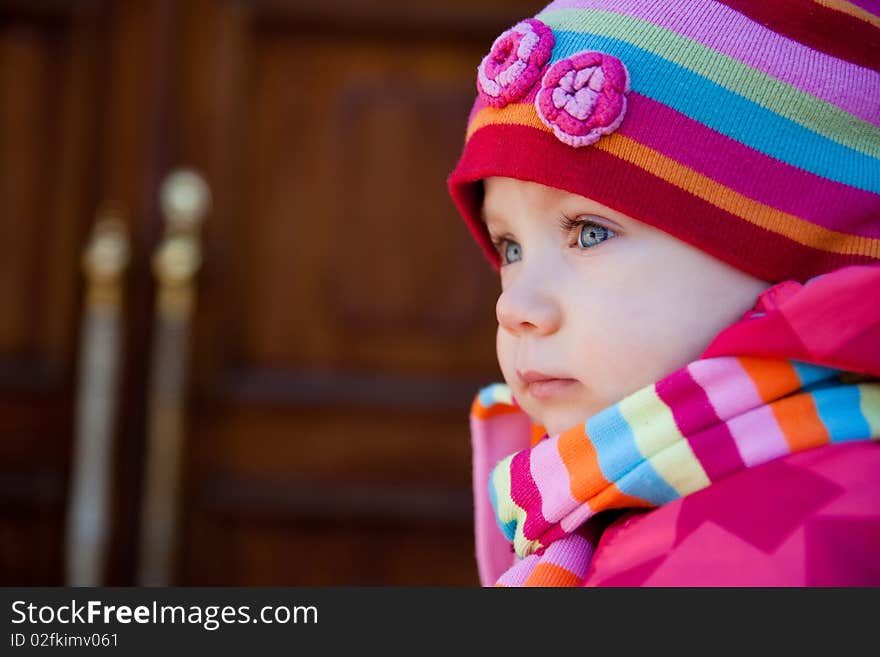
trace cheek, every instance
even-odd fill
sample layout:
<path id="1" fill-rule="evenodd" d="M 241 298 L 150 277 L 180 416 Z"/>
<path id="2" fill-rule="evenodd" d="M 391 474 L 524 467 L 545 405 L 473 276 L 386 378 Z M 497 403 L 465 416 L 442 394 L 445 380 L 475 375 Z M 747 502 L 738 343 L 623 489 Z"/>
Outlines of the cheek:
<path id="1" fill-rule="evenodd" d="M 499 325 L 496 335 L 496 351 L 498 363 L 505 380 L 509 383 L 514 372 L 515 368 L 516 357 L 514 349 L 514 342 L 511 336 L 503 329 Z"/>
<path id="2" fill-rule="evenodd" d="M 700 270 L 676 269 L 657 265 L 653 273 L 637 268 L 621 276 L 594 293 L 596 311 L 579 320 L 583 325 L 578 343 L 587 345 L 593 366 L 607 384 L 619 392 L 632 392 L 669 374 L 699 357 L 717 333 L 737 319 L 743 311 L 731 297 L 728 287 L 717 283 L 715 272 L 707 268 Z M 580 305 L 586 309 L 592 304 L 583 298 Z"/>
<path id="3" fill-rule="evenodd" d="M 654 381 L 662 375 L 667 367 L 671 333 L 675 333 L 675 308 L 671 307 L 657 294 L 647 289 L 643 278 L 639 281 L 617 278 L 607 285 L 594 284 L 590 295 L 578 294 L 578 312 L 573 313 L 571 344 L 576 345 L 571 364 L 591 383 L 595 394 L 616 402 L 622 396 Z"/>
<path id="4" fill-rule="evenodd" d="M 697 357 L 716 333 L 737 319 L 742 310 L 732 287 L 724 277 L 725 271 L 713 263 L 705 264 L 702 255 L 698 257 L 688 250 L 678 258 L 679 268 L 670 267 L 659 269 L 650 287 L 646 287 L 640 304 L 644 317 L 645 325 L 650 328 L 644 337 L 647 342 L 665 344 L 664 351 L 678 356 L 671 359 L 683 365 Z"/>
<path id="5" fill-rule="evenodd" d="M 638 342 L 633 332 L 638 323 L 633 320 L 638 314 L 634 300 L 630 297 L 598 282 L 571 291 L 565 344 L 568 348 L 565 364 L 572 368 L 572 372 L 584 381 L 591 381 L 599 390 L 609 384 L 621 371 L 621 362 L 629 352 L 632 342 Z"/>

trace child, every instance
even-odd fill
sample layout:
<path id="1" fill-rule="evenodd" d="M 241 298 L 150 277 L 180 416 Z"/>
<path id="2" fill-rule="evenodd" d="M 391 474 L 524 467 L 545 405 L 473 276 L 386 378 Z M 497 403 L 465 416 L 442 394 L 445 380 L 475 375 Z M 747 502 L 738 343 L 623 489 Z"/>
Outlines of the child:
<path id="1" fill-rule="evenodd" d="M 448 180 L 451 195 L 472 233 L 500 274 L 497 351 L 504 382 L 481 390 L 471 409 L 477 558 L 482 584 L 506 586 L 655 585 L 880 585 L 880 331 L 880 19 L 859 2 L 840 0 L 784 0 L 770 3 L 739 0 L 558 0 L 500 35 L 477 69 L 477 92 L 460 161 Z"/>

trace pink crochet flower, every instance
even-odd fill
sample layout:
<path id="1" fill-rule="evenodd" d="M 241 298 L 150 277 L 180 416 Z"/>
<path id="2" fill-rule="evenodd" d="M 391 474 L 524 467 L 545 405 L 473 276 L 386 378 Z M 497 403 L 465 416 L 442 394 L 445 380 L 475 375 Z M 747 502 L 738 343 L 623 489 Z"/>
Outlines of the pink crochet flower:
<path id="1" fill-rule="evenodd" d="M 625 94 L 630 90 L 629 74 L 624 64 L 615 56 L 595 51 L 583 51 L 554 64 L 544 75 L 535 103 L 538 114 L 543 123 L 552 129 L 560 140 L 575 147 L 593 144 L 603 135 L 615 131 L 622 121 L 626 111 L 627 103 Z"/>
<path id="2" fill-rule="evenodd" d="M 543 67 L 549 60 L 555 40 L 551 28 L 537 19 L 527 19 L 501 34 L 495 41 L 489 53 L 482 61 L 478 68 L 477 88 L 480 95 L 489 105 L 499 108 L 524 97 L 539 78 Z"/>

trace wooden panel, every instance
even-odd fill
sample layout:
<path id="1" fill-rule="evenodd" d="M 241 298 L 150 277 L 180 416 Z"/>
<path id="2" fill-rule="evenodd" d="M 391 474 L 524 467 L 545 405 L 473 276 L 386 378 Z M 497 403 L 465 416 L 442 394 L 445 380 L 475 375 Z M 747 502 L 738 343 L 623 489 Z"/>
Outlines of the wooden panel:
<path id="1" fill-rule="evenodd" d="M 114 510 L 114 543 L 108 583 L 121 586 L 132 583 L 142 464 L 153 290 L 148 262 L 161 231 L 157 205 L 158 182 L 176 164 L 193 166 L 206 173 L 216 203 L 205 230 L 206 250 L 194 339 L 181 582 L 223 584 L 476 583 L 471 526 L 467 408 L 476 386 L 496 378 L 493 301 L 498 284 L 445 194 L 445 179 L 461 145 L 478 62 L 497 33 L 544 4 L 522 0 L 306 0 L 137 0 L 122 3 L 99 0 L 8 0 L 0 8 L 0 261 L 0 583 L 60 584 L 63 528 L 72 425 L 82 245 L 99 202 L 117 201 L 132 218 L 132 263 L 128 284 Z"/>
<path id="2" fill-rule="evenodd" d="M 178 149 L 174 159 L 205 172 L 216 200 L 205 229 L 206 263 L 200 276 L 201 302 L 194 361 L 199 388 L 216 386 L 218 372 L 255 379 L 247 370 L 303 369 L 420 374 L 476 380 L 494 376 L 494 300 L 499 284 L 456 214 L 445 188 L 445 179 L 461 148 L 467 112 L 473 99 L 475 67 L 497 30 L 538 3 L 509 4 L 490 21 L 492 3 L 476 6 L 456 2 L 445 20 L 458 20 L 462 28 L 415 41 L 409 33 L 375 35 L 352 19 L 375 9 L 395 7 L 426 30 L 437 7 L 425 14 L 408 3 L 350 3 L 354 11 L 339 12 L 333 23 L 314 29 L 309 17 L 324 16 L 317 3 L 188 2 L 176 126 Z M 485 26 L 475 35 L 473 22 Z"/>
<path id="3" fill-rule="evenodd" d="M 102 39 L 99 60 L 102 64 L 98 114 L 101 122 L 97 141 L 100 154 L 95 175 L 98 201 L 114 201 L 128 213 L 131 224 L 131 262 L 127 276 L 123 343 L 122 383 L 119 400 L 113 507 L 113 540 L 107 576 L 109 585 L 131 585 L 134 577 L 147 419 L 146 404 L 153 325 L 154 286 L 151 259 L 162 234 L 162 219 L 159 210 L 159 184 L 169 168 L 169 147 L 173 132 L 169 122 L 170 101 L 175 91 L 170 84 L 177 66 L 173 41 L 176 11 L 183 4 L 175 0 L 135 0 L 109 3 L 106 32 Z"/>
<path id="4" fill-rule="evenodd" d="M 6 199 L 0 222 L 0 368 L 0 525 L 6 549 L 0 567 L 0 578 L 7 582 L 61 584 L 63 575 L 64 523 L 72 436 L 82 278 L 79 259 L 97 209 L 104 202 L 118 203 L 132 223 L 133 247 L 125 322 L 124 403 L 119 411 L 121 432 L 113 457 L 117 467 L 114 494 L 114 551 L 109 584 L 130 584 L 144 421 L 144 388 L 151 307 L 150 253 L 158 233 L 156 188 L 167 143 L 163 99 L 168 96 L 166 48 L 173 0 L 139 0 L 123 3 L 106 0 L 10 0 L 0 6 L 0 194 Z"/>
<path id="5" fill-rule="evenodd" d="M 51 20 L 43 21 L 6 18 L 0 23 L 0 141 L 0 195 L 4 200 L 4 211 L 0 216 L 0 261 L 4 262 L 0 290 L 0 368 L 27 368 L 57 377 L 71 368 L 76 327 L 74 320 L 78 289 L 78 250 L 86 225 L 85 214 L 89 198 L 84 194 L 93 137 L 94 116 L 87 116 L 93 73 L 88 40 L 96 26 L 85 16 L 76 21 L 72 15 L 68 21 Z"/>
<path id="6" fill-rule="evenodd" d="M 5 584 L 58 584 L 62 575 L 63 526 L 70 447 L 72 438 L 75 352 L 80 285 L 79 254 L 93 205 L 88 185 L 94 162 L 96 64 L 95 51 L 101 6 L 95 2 L 54 2 L 41 7 L 19 3 L 6 4 L 0 14 L 0 197 L 4 199 L 0 222 L 0 416 L 0 579 Z"/>
<path id="7" fill-rule="evenodd" d="M 253 10 L 253 18 L 263 26 L 289 30 L 293 25 L 305 32 L 316 30 L 338 34 L 369 32 L 378 36 L 398 39 L 432 37 L 456 46 L 477 43 L 487 47 L 500 31 L 543 8 L 547 3 L 533 0 L 423 0 L 419 2 L 407 2 L 403 0 L 300 0 L 294 3 L 287 0 L 228 0 L 234 4 L 246 5 Z"/>
<path id="8" fill-rule="evenodd" d="M 445 180 L 461 150 L 477 65 L 499 31 L 538 8 L 538 3 L 482 2 L 248 2 L 199 0 L 186 4 L 176 113 L 177 161 L 205 172 L 216 201 L 205 227 L 206 252 L 194 338 L 194 374 L 187 449 L 186 502 L 179 582 L 236 584 L 475 583 L 467 410 L 478 386 L 499 378 L 494 351 L 494 303 L 499 283 L 448 198 Z"/>
<path id="9" fill-rule="evenodd" d="M 240 358 L 256 366 L 341 367 L 404 373 L 473 374 L 481 369 L 487 346 L 492 344 L 494 279 L 480 267 L 468 236 L 452 213 L 444 182 L 461 144 L 461 117 L 466 116 L 473 96 L 460 72 L 468 70 L 469 57 L 443 44 L 418 44 L 349 37 L 343 49 L 333 37 L 295 35 L 282 38 L 274 31 L 271 38 L 258 35 L 254 53 L 253 112 L 248 123 L 255 130 L 246 158 L 250 175 L 246 183 L 247 239 L 240 258 L 247 296 L 242 300 Z"/>
<path id="10" fill-rule="evenodd" d="M 189 542 L 186 547 L 188 568 L 180 581 L 186 586 L 246 585 L 251 586 L 355 586 L 370 585 L 477 586 L 479 581 L 472 553 L 461 547 L 471 542 L 471 527 L 438 525 L 428 527 L 412 522 L 407 526 L 375 520 L 327 520 L 288 516 L 284 525 L 279 525 L 277 519 L 264 519 L 254 515 L 240 516 L 232 514 L 211 515 L 200 513 L 192 519 L 191 535 L 198 536 L 216 548 L 210 551 Z"/>
<path id="11" fill-rule="evenodd" d="M 0 229 L 4 238 L 0 241 L 0 258 L 4 263 L 4 274 L 0 279 L 0 307 L 18 311 L 3 313 L 0 319 L 0 353 L 7 355 L 29 351 L 33 348 L 30 339 L 40 305 L 31 301 L 36 288 L 37 247 L 40 223 L 45 216 L 39 184 L 47 171 L 48 144 L 53 143 L 53 125 L 48 120 L 50 106 L 57 105 L 56 86 L 51 78 L 52 38 L 29 26 L 8 26 L 0 35 L 0 85 L 4 100 L 0 108 L 0 142 L 5 145 L 0 151 L 0 193 L 5 201 L 5 210 L 0 217 Z"/>
<path id="12" fill-rule="evenodd" d="M 59 500 L 63 498 L 63 478 L 47 467 L 35 472 L 32 468 L 22 467 L 18 472 L 0 474 L 0 497 L 2 508 L 0 515 L 0 586 L 56 585 L 62 583 L 62 565 L 60 557 L 60 541 L 62 517 Z"/>
<path id="13" fill-rule="evenodd" d="M 409 414 L 386 411 L 321 410 L 299 411 L 295 408 L 273 411 L 261 406 L 218 407 L 214 413 L 199 416 L 198 432 L 193 434 L 193 459 L 217 472 L 226 472 L 267 481 L 368 482 L 451 485 L 467 487 L 470 466 L 466 414 Z"/>

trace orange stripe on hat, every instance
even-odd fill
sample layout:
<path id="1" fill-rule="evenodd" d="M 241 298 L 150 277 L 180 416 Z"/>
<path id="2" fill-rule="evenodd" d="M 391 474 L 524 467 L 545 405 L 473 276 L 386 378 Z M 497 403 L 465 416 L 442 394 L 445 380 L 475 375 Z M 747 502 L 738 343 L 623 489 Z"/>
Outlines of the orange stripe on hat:
<path id="1" fill-rule="evenodd" d="M 813 0 L 816 4 L 839 11 L 866 22 L 876 27 L 880 27 L 880 17 L 874 15 L 860 7 L 844 0 Z"/>
<path id="2" fill-rule="evenodd" d="M 592 146 L 649 172 L 653 175 L 752 224 L 808 247 L 830 253 L 876 257 L 880 254 L 880 239 L 853 235 L 823 227 L 767 205 L 735 191 L 713 179 L 671 158 L 620 133 L 614 133 L 605 137 Z M 479 111 L 468 126 L 467 140 L 479 129 L 489 125 L 521 125 L 552 134 L 551 130 L 539 119 L 533 105 L 520 103 L 500 109 L 488 107 Z"/>

